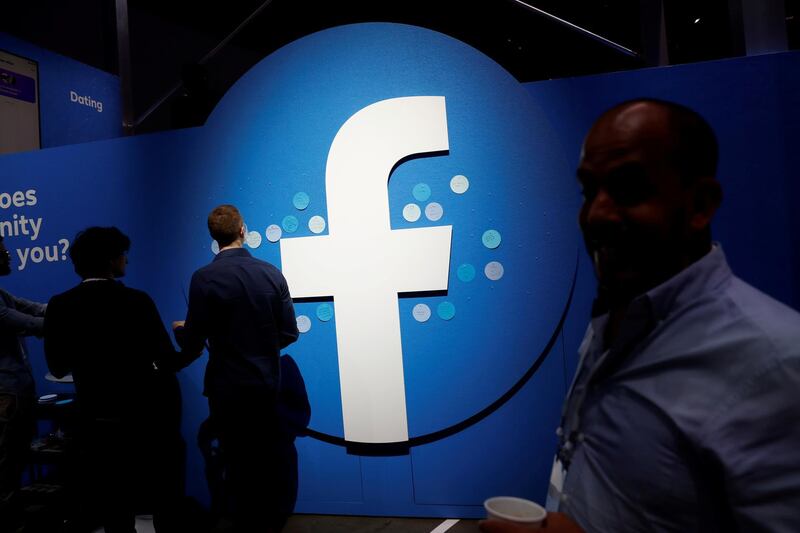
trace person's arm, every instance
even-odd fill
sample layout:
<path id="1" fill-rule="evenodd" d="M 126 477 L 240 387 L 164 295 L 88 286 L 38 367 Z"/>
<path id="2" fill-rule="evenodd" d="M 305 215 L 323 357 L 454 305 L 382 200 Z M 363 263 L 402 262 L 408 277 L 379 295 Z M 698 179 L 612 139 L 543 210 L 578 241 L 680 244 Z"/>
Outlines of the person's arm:
<path id="1" fill-rule="evenodd" d="M 203 290 L 203 282 L 196 272 L 191 278 L 187 314 L 185 321 L 173 322 L 173 328 L 176 341 L 181 348 L 178 360 L 178 369 L 188 366 L 202 354 L 209 331 L 209 316 L 208 303 Z"/>
<path id="2" fill-rule="evenodd" d="M 279 286 L 281 292 L 279 296 L 281 301 L 280 310 L 280 316 L 275 318 L 280 330 L 280 348 L 282 349 L 296 341 L 299 335 L 292 299 L 289 290 L 288 285 L 284 277 L 281 275 Z"/>
<path id="3" fill-rule="evenodd" d="M 32 301 L 12 295 L 9 295 L 13 298 L 16 309 L 21 312 L 27 314 L 37 317 L 44 317 L 46 312 L 47 304 Z"/>
<path id="4" fill-rule="evenodd" d="M 42 336 L 44 324 L 43 314 L 39 314 L 46 306 L 25 300 L 17 298 L 12 295 L 5 293 L 17 307 L 19 301 L 23 307 L 22 309 L 16 309 L 13 307 L 9 307 L 4 298 L 0 297 L 0 329 L 21 336 Z M 35 314 L 26 312 L 24 309 L 30 309 L 38 314 Z"/>
<path id="5" fill-rule="evenodd" d="M 708 430 L 701 444 L 721 467 L 726 496 L 738 530 L 757 532 L 800 531 L 800 402 L 797 395 L 800 390 L 800 354 L 778 362 L 748 378 L 719 410 L 718 415 L 707 426 Z"/>
<path id="6" fill-rule="evenodd" d="M 147 354 L 153 363 L 161 370 L 174 372 L 180 369 L 180 358 L 161 319 L 160 313 L 151 297 L 145 293 L 141 293 L 142 297 L 141 308 L 142 330 Z"/>
<path id="7" fill-rule="evenodd" d="M 47 307 L 47 311 L 44 318 L 44 351 L 48 369 L 57 378 L 62 378 L 72 370 L 69 326 L 65 322 L 66 316 L 62 310 L 63 304 L 58 297 L 53 297 Z"/>

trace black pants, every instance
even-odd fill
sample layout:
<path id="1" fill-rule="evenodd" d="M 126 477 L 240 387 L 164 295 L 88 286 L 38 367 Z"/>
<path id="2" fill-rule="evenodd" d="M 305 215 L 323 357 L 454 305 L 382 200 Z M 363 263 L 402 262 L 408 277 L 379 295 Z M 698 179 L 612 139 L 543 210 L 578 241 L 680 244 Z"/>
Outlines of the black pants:
<path id="1" fill-rule="evenodd" d="M 84 513 L 99 518 L 107 533 L 133 533 L 135 529 L 135 517 L 136 513 L 153 514 L 155 530 L 159 533 L 182 532 L 180 510 L 183 502 L 185 470 L 185 445 L 180 432 L 179 406 L 165 400 L 161 405 L 142 405 L 140 415 L 115 418 L 85 418 L 81 421 L 77 444 L 82 479 L 81 485 Z"/>
<path id="2" fill-rule="evenodd" d="M 164 439 L 156 445 L 157 436 L 140 428 L 131 427 L 130 423 L 110 420 L 100 420 L 84 425 L 81 429 L 78 454 L 82 473 L 81 486 L 84 513 L 99 518 L 107 533 L 133 533 L 135 529 L 135 514 L 140 513 L 153 513 L 155 531 L 162 532 L 180 531 L 178 517 L 174 516 L 180 505 L 183 492 L 183 456 L 182 441 Z M 145 434 L 133 437 L 131 432 L 141 431 Z"/>
<path id="3" fill-rule="evenodd" d="M 274 392 L 269 391 L 240 389 L 223 395 L 219 394 L 209 399 L 211 419 L 219 437 L 228 493 L 230 497 L 235 531 L 245 533 L 277 532 L 282 529 L 294 509 L 297 495 L 297 457 L 293 438 L 284 430 L 277 417 Z"/>
<path id="4" fill-rule="evenodd" d="M 35 399 L 33 394 L 15 393 L 8 391 L 0 391 L 0 532 L 13 529 L 22 518 L 22 511 L 19 499 L 19 492 L 22 474 L 29 454 L 31 441 L 34 434 L 35 424 L 34 413 Z"/>

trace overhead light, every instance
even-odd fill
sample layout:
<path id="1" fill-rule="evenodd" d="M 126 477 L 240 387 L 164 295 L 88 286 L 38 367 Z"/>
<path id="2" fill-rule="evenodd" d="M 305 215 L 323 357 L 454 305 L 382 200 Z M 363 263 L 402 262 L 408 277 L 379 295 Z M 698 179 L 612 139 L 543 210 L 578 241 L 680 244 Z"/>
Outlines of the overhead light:
<path id="1" fill-rule="evenodd" d="M 701 22 L 701 18 L 697 18 L 694 20 L 694 24 L 699 24 Z"/>

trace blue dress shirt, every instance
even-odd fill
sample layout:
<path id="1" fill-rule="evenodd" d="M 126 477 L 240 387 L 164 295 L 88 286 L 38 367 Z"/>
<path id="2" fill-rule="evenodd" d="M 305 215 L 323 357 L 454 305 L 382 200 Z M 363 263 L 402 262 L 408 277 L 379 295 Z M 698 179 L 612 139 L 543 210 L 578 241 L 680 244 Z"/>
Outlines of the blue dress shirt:
<path id="1" fill-rule="evenodd" d="M 616 532 L 627 531 L 751 531 L 800 532 L 800 314 L 734 277 L 718 244 L 710 253 L 669 280 L 633 301 L 623 322 L 618 339 L 605 351 L 602 338 L 608 315 L 593 319 L 581 348 L 581 361 L 564 409 L 560 455 L 569 462 L 559 507 L 588 531 Z"/>
<path id="2" fill-rule="evenodd" d="M 205 393 L 208 397 L 232 392 L 242 387 L 254 387 L 277 391 L 280 383 L 279 353 L 282 348 L 297 340 L 298 334 L 293 305 L 286 280 L 275 266 L 253 257 L 243 247 L 222 250 L 210 264 L 194 272 L 190 286 L 188 311 L 184 329 L 178 340 L 184 352 L 192 360 L 202 352 L 204 342 L 208 339 L 209 357 L 205 378 Z"/>

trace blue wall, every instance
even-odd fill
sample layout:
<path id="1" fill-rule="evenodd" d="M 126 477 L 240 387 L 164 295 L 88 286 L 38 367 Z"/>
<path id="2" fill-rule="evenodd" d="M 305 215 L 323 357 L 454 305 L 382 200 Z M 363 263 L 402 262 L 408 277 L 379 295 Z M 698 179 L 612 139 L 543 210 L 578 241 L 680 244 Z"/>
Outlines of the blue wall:
<path id="1" fill-rule="evenodd" d="M 724 189 L 724 200 L 712 227 L 714 239 L 720 242 L 735 273 L 749 283 L 796 309 L 800 308 L 800 214 L 794 205 L 800 194 L 800 184 L 795 171 L 800 161 L 800 92 L 800 53 L 792 52 L 686 65 L 615 73 L 526 84 L 527 91 L 544 110 L 563 144 L 573 147 L 575 165 L 583 137 L 599 114 L 615 104 L 635 97 L 655 97 L 682 103 L 700 112 L 717 132 L 720 149 L 719 179 Z M 582 316 L 572 325 L 571 318 L 567 325 L 573 344 L 567 343 L 571 370 L 576 362 L 574 356 L 578 333 L 586 327 Z"/>
<path id="2" fill-rule="evenodd" d="M 379 457 L 348 454 L 346 448 L 307 437 L 297 440 L 300 453 L 300 512 L 480 517 L 483 498 L 506 492 L 544 501 L 560 404 L 574 365 L 574 351 L 583 333 L 595 285 L 582 253 L 576 220 L 579 196 L 574 174 L 580 142 L 593 119 L 609 104 L 641 94 L 675 99 L 701 110 L 720 134 L 726 202 L 714 230 L 741 276 L 798 308 L 798 218 L 788 207 L 798 188 L 787 173 L 797 156 L 789 148 L 800 140 L 798 107 L 790 105 L 798 92 L 800 55 L 788 54 L 522 85 L 477 51 L 440 34 L 408 26 L 372 24 L 337 28 L 301 39 L 260 62 L 231 89 L 203 128 L 79 145 L 2 157 L 0 171 L 4 191 L 37 189 L 38 205 L 2 211 L 0 221 L 19 215 L 43 218 L 41 235 L 35 243 L 25 236 L 7 238 L 12 253 L 43 244 L 54 245 L 90 224 L 117 224 L 133 239 L 127 283 L 152 293 L 166 323 L 184 316 L 183 294 L 192 271 L 212 258 L 204 217 L 212 206 L 224 202 L 238 203 L 251 230 L 259 231 L 291 214 L 300 220 L 300 230 L 284 237 L 312 235 L 305 225 L 312 214 L 326 217 L 324 174 L 327 151 L 338 128 L 351 114 L 376 101 L 399 96 L 444 95 L 447 101 L 450 153 L 405 162 L 396 168 L 388 184 L 392 228 L 453 225 L 450 282 L 448 293 L 400 298 L 409 429 L 412 439 L 455 425 L 487 407 L 516 384 L 544 351 L 540 367 L 515 395 L 480 421 L 442 439 L 413 446 L 407 454 Z M 312 329 L 288 349 L 304 374 L 312 406 L 312 429 L 342 437 L 336 356 L 335 319 L 324 323 L 315 317 L 316 302 L 298 302 L 297 311 L 312 318 Z M 5 289 L 27 297 L 45 299 L 77 282 L 67 261 L 31 263 L 1 281 Z M 184 434 L 191 445 L 207 410 L 201 389 L 205 357 L 180 374 L 185 403 Z M 404 205 L 415 201 L 411 190 L 416 183 L 427 182 L 446 215 L 439 221 L 406 222 L 401 214 Z M 188 482 L 192 495 L 207 499 L 199 452 L 190 445 Z M 578 264 L 574 298 L 563 330 L 549 353 L 546 349 L 566 303 Z M 280 265 L 279 246 L 264 239 L 252 254 Z M 492 259 L 504 263 L 506 275 L 495 283 L 482 275 L 483 265 Z M 490 227 L 502 232 L 503 244 L 494 251 L 483 246 L 479 236 Z M 447 185 L 454 174 L 468 175 L 471 185 L 465 195 L 455 195 Z M 421 324 L 411 317 L 411 307 L 424 302 L 434 311 L 431 320 Z M 436 317 L 436 305 L 445 300 L 455 303 L 456 316 L 449 322 Z M 460 281 L 456 270 L 461 263 L 473 263 L 478 273 L 473 281 Z M 45 375 L 40 343 L 33 341 L 32 356 L 37 377 Z M 293 208 L 292 197 L 298 190 L 308 193 L 312 202 L 304 212 Z M 65 388 L 41 380 L 40 394 Z"/>

